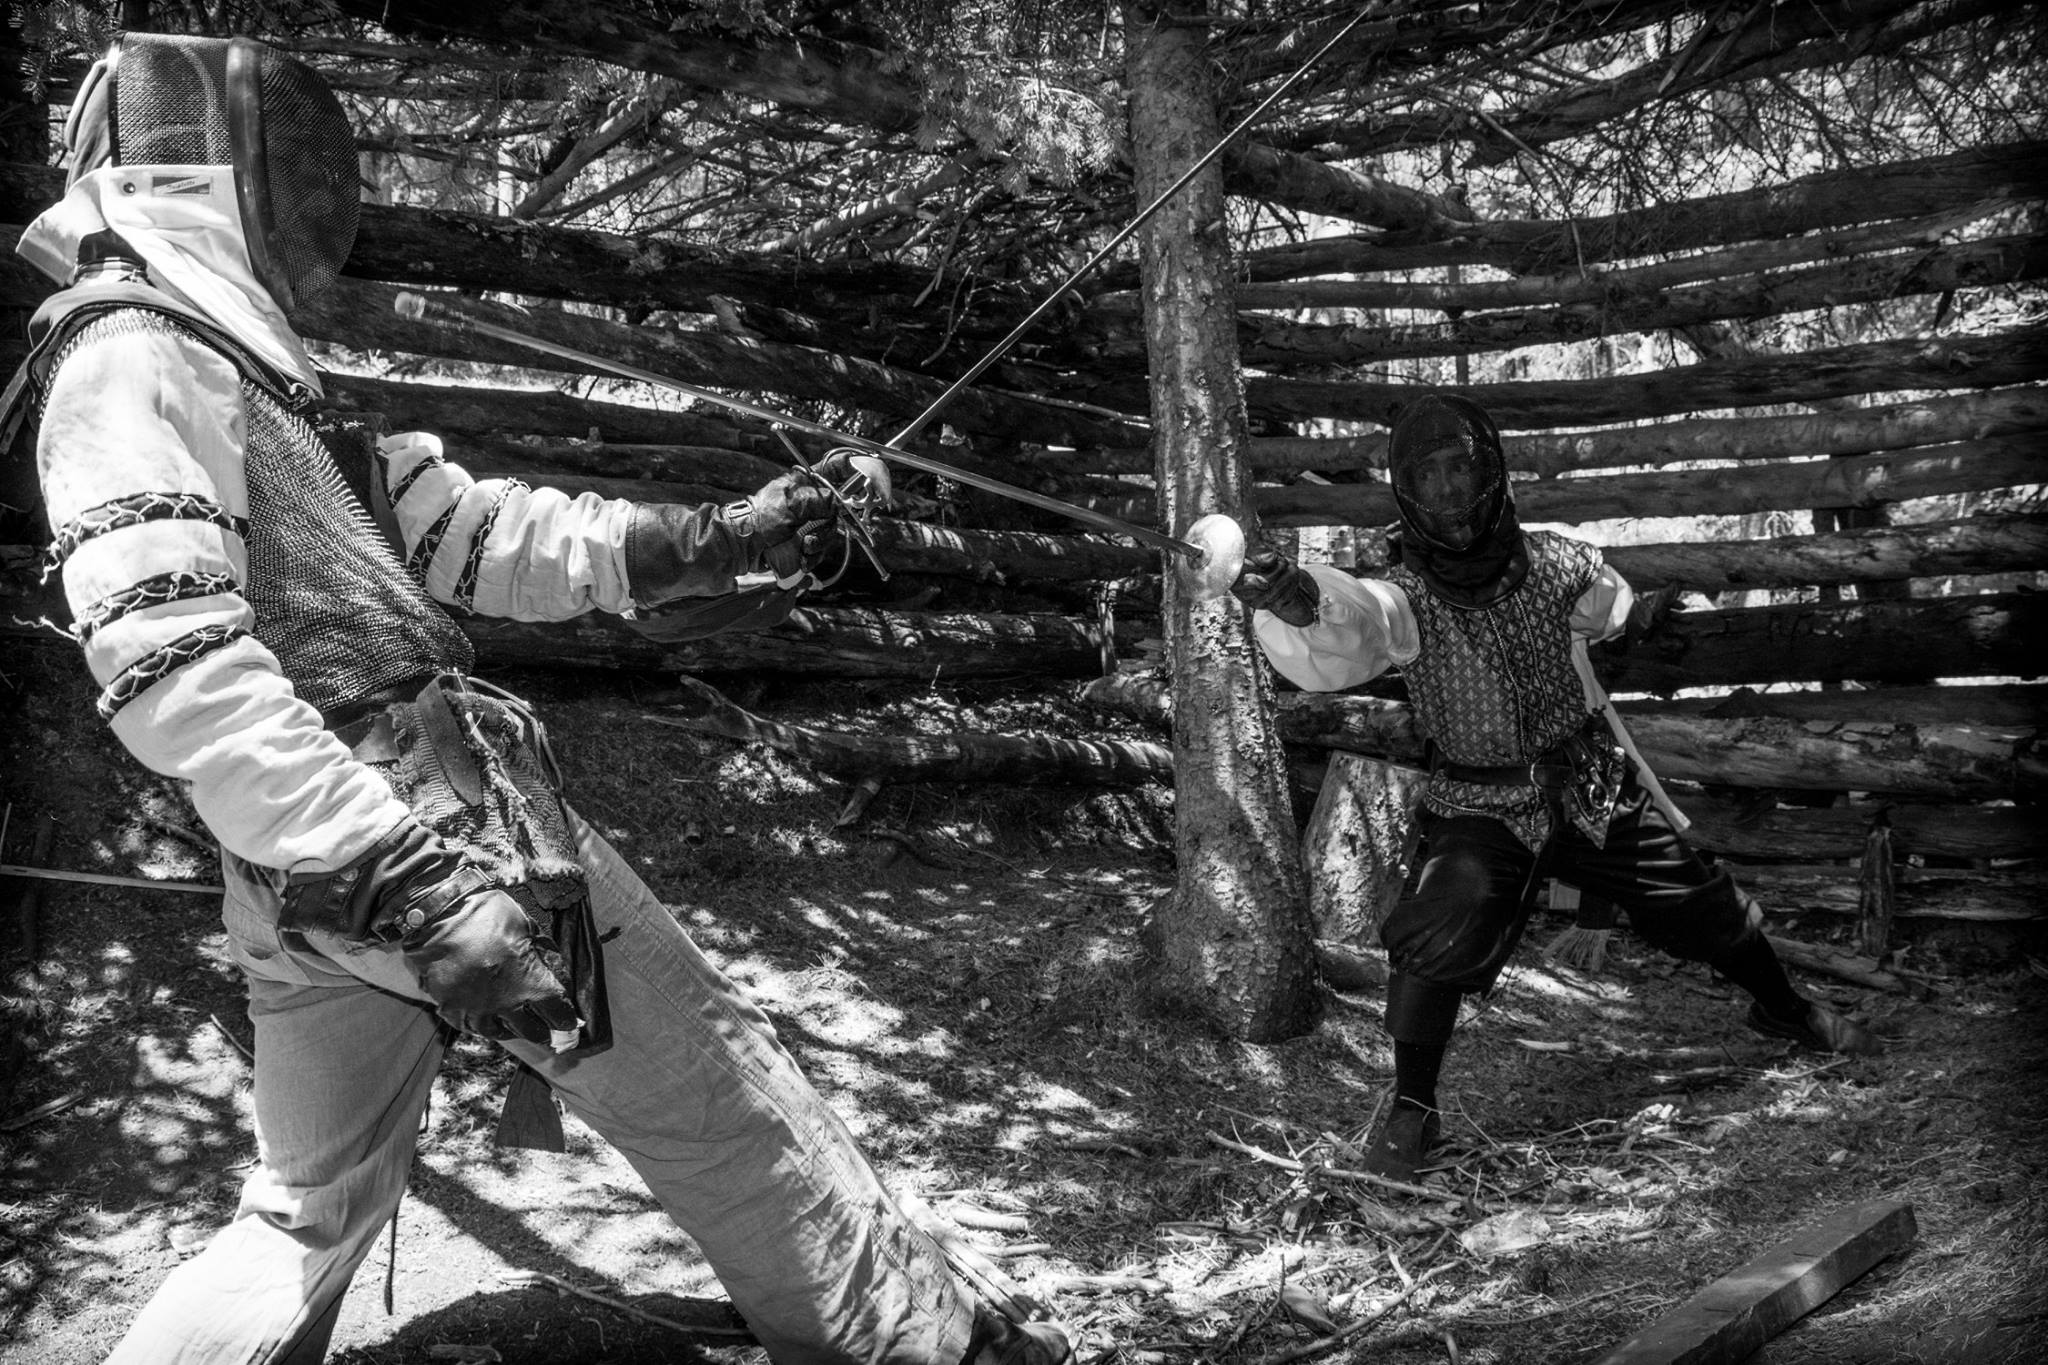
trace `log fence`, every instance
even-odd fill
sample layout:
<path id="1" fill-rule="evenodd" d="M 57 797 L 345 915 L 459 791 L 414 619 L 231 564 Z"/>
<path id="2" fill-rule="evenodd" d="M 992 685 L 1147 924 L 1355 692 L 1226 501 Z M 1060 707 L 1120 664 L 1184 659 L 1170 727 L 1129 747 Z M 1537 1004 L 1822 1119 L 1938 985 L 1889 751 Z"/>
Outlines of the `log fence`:
<path id="1" fill-rule="evenodd" d="M 1980 289 L 2026 290 L 2048 273 L 2039 235 L 2041 145 L 2023 142 L 1573 223 L 1451 221 L 1418 200 L 1431 234 L 1375 232 L 1254 251 L 1243 258 L 1237 297 L 1251 419 L 1249 512 L 1263 535 L 1336 545 L 1356 572 L 1382 569 L 1394 507 L 1384 476 L 1384 424 L 1424 387 L 1421 378 L 1322 379 L 1323 366 L 1369 364 L 1424 375 L 1435 356 L 1502 378 L 1459 386 L 1500 420 L 1522 520 L 1580 529 L 1639 590 L 1671 589 L 1693 598 L 1649 630 L 1594 651 L 1644 753 L 1680 794 L 1704 848 L 1752 865 L 1774 896 L 1821 913 L 1859 913 L 1858 868 L 1873 846 L 1892 862 L 1885 914 L 2009 919 L 2038 913 L 2047 682 L 2048 326 L 2030 322 L 1972 335 L 1901 322 L 1902 333 L 1772 355 L 1730 352 L 1582 378 L 1512 378 L 1502 358 L 1538 344 L 1681 333 L 1705 324 Z M 885 435 L 944 390 L 945 376 L 905 367 L 881 318 L 915 319 L 927 278 L 880 262 L 806 267 L 467 214 L 370 206 L 350 278 L 299 321 L 317 343 L 466 364 L 460 384 L 336 373 L 329 403 L 396 429 L 434 429 L 470 468 L 619 497 L 719 501 L 756 488 L 790 460 L 780 438 L 756 424 L 551 370 L 517 347 L 406 322 L 389 305 L 400 287 L 512 291 L 537 305 L 506 317 L 536 334 L 692 382 L 851 411 L 858 430 Z M 613 620 L 465 624 L 487 665 L 618 668 L 710 677 L 781 673 L 918 680 L 1029 676 L 1074 685 L 1100 706 L 1163 727 L 1163 690 L 1138 667 L 1158 629 L 1158 556 L 906 470 L 898 506 L 874 528 L 889 582 L 859 567 L 776 629 L 679 645 Z M 961 396 L 923 448 L 937 457 L 1150 525 L 1156 518 L 1134 274 L 1112 265 L 1059 333 Z M 1347 696 L 1280 695 L 1280 732 L 1297 755 L 1349 754 L 1410 768 L 1422 749 L 1396 680 Z M 895 780 L 1032 780 L 1033 747 L 870 755 Z M 1047 758 L 1067 780 L 1162 781 L 1165 749 L 1076 745 Z M 23 223 L 62 190 L 47 167 L 12 167 L 0 217 Z M 0 227 L 0 308 L 34 308 L 49 286 L 10 257 L 20 226 Z M 963 343 L 999 336 L 1034 300 L 995 288 L 987 311 L 958 319 Z M 15 639 L 36 614 L 13 547 L 3 547 Z M 801 741 L 850 776 L 863 751 L 814 734 Z M 1284 159 L 1233 161 L 1234 186 L 1292 174 Z M 760 734 L 759 719 L 705 704 L 728 732 Z M 1685 529 L 1647 540 L 1632 525 L 1650 517 Z"/>

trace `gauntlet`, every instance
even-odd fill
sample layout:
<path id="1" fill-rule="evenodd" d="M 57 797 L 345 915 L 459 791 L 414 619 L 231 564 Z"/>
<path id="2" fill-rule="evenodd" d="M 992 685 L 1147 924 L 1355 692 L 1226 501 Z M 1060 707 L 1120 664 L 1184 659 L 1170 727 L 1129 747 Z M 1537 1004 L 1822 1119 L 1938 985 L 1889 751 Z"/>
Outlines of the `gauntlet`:
<path id="1" fill-rule="evenodd" d="M 1313 625 L 1319 616 L 1320 589 L 1312 576 L 1290 559 L 1271 548 L 1262 548 L 1247 555 L 1242 572 L 1230 588 L 1233 595 L 1250 607 L 1269 611 L 1290 626 L 1301 628 Z"/>
<path id="2" fill-rule="evenodd" d="M 338 932 L 351 940 L 399 944 L 409 967 L 443 1019 L 459 1029 L 493 1039 L 515 1036 L 542 1044 L 575 1046 L 581 1019 L 563 981 L 560 951 L 521 903 L 419 821 L 408 818 L 355 863 L 331 873 L 295 874 L 288 879 L 279 927 Z"/>

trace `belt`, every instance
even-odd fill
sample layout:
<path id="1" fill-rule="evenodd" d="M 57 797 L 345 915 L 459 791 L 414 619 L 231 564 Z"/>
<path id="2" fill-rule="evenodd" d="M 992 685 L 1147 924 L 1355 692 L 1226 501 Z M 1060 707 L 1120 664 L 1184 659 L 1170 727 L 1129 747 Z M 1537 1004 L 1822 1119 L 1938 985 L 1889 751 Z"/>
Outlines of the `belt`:
<path id="1" fill-rule="evenodd" d="M 1532 786 L 1548 791 L 1564 791 L 1576 781 L 1576 769 L 1561 751 L 1552 751 L 1528 763 L 1491 766 L 1468 765 L 1441 761 L 1432 770 L 1433 774 L 1458 781 L 1489 786 Z"/>

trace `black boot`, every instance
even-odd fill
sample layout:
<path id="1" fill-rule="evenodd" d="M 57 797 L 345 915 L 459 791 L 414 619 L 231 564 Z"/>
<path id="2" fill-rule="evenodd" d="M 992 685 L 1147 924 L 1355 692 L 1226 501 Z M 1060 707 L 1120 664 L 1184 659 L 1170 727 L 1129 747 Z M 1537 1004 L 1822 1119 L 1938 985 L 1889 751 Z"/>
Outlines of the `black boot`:
<path id="1" fill-rule="evenodd" d="M 1747 1027 L 1764 1036 L 1788 1039 L 1815 1050 L 1853 1056 L 1876 1056 L 1883 1052 L 1881 1041 L 1866 1028 L 1825 1006 L 1811 1001 L 1801 1001 L 1803 1008 L 1799 1013 L 1778 1014 L 1767 1011 L 1760 1002 L 1753 1004 L 1746 1019 Z"/>
<path id="2" fill-rule="evenodd" d="M 1363 1166 L 1367 1173 L 1406 1183 L 1414 1183 L 1427 1154 L 1438 1140 L 1441 1125 L 1438 1111 L 1397 1103 L 1375 1134 L 1365 1156 Z"/>

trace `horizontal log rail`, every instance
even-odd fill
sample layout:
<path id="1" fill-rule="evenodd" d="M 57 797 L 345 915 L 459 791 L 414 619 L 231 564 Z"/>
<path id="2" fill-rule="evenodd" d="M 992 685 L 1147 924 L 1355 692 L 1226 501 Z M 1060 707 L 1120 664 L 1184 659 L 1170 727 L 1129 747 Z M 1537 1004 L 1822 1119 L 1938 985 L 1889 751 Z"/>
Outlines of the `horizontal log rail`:
<path id="1" fill-rule="evenodd" d="M 1614 214 L 1564 221 L 1496 219 L 1473 224 L 1449 239 L 1432 240 L 1419 234 L 1365 233 L 1351 238 L 1287 245 L 1247 253 L 1239 278 L 1265 280 L 1486 264 L 1523 276 L 1562 273 L 1592 265 L 1799 235 L 1885 219 L 1906 219 L 2038 197 L 2042 189 L 2038 169 L 2048 152 L 2048 142 L 2024 141 L 1893 163 L 1820 172 L 1784 182 Z M 1102 289 L 1135 288 L 1135 270 L 1105 272 Z"/>
<path id="2" fill-rule="evenodd" d="M 2048 917 L 2048 876 L 2037 870 L 2003 871 L 1929 869 L 1901 866 L 1895 869 L 1893 916 L 1901 918 L 1996 922 L 2026 922 Z M 1734 870 L 1745 889 L 1757 895 L 1774 918 L 1803 911 L 1855 915 L 1862 913 L 1857 868 L 1768 863 Z"/>
<path id="3" fill-rule="evenodd" d="M 527 311 L 470 300 L 466 306 L 502 326 L 516 328 L 538 338 L 700 386 L 780 394 L 789 398 L 827 400 L 901 419 L 922 411 L 945 389 L 942 381 L 868 361 L 812 348 L 765 342 L 711 332 L 634 326 L 562 310 Z M 549 356 L 517 344 L 398 316 L 391 305 L 400 290 L 380 282 L 344 279 L 294 316 L 295 327 L 307 338 L 366 350 L 405 353 L 574 374 L 606 374 L 604 370 Z M 1088 416 L 1069 406 L 1048 404 L 982 387 L 962 392 L 948 409 L 948 421 L 958 428 L 1046 442 L 1120 444 L 1143 438 L 1143 423 L 1116 423 Z"/>
<path id="4" fill-rule="evenodd" d="M 1915 401 L 1797 416 L 1680 419 L 1582 432 L 1507 433 L 1502 451 L 1511 471 L 1546 476 L 1585 470 L 1680 463 L 1858 454 L 2016 434 L 2048 432 L 2048 388 L 2022 386 L 1976 393 L 1947 394 Z M 1254 476 L 1275 481 L 1303 471 L 1348 472 L 1385 468 L 1387 435 L 1374 434 L 1336 437 L 1253 437 L 1246 446 Z M 1017 455 L 1022 462 L 1054 472 L 1153 475 L 1153 456 L 1149 447 L 1063 449 L 1024 445 Z"/>
<path id="5" fill-rule="evenodd" d="M 1842 682 L 1927 683 L 1937 679 L 1975 677 L 2038 678 L 2048 669 L 2040 643 L 2048 629 L 2048 599 L 2037 593 L 2007 592 L 1963 596 L 1829 604 L 1804 603 L 1673 614 L 1659 629 L 1632 646 L 1596 645 L 1595 664 L 1610 690 L 1668 696 L 1682 689 L 1776 682 Z"/>
<path id="6" fill-rule="evenodd" d="M 1895 855 L 1990 861 L 2048 857 L 2048 823 L 2037 806 L 2005 806 L 1962 803 L 1925 804 L 1870 801 L 1820 808 L 1772 804 L 1764 792 L 1745 801 L 1689 789 L 1676 789 L 1678 803 L 1693 823 L 1688 837 L 1697 845 L 1742 861 L 1849 862 L 1852 886 L 1854 865 L 1863 855 L 1873 821 L 1882 818 L 1890 824 Z"/>
<path id="7" fill-rule="evenodd" d="M 1869 792 L 1943 802 L 1999 800 L 2041 791 L 2048 769 L 2032 752 L 2033 735 L 1964 725 L 1914 726 L 1850 721 L 1826 726 L 1771 717 L 1722 720 L 1687 714 L 1674 715 L 1635 709 L 1629 714 L 1628 728 L 1649 765 L 1662 777 L 1727 786 L 1832 792 Z M 1407 703 L 1356 694 L 1284 693 L 1278 699 L 1277 721 L 1281 738 L 1288 743 L 1352 752 L 1409 768 L 1422 764 L 1425 740 Z M 1166 724 L 1171 704 L 1161 676 L 1150 673 L 1113 675 L 1086 683 L 1080 693 L 1089 702 L 1153 724 Z"/>
<path id="8" fill-rule="evenodd" d="M 1640 590 L 1668 585 L 1705 594 L 1742 590 L 1870 583 L 2035 571 L 2048 565 L 2048 515 L 1989 514 L 1952 521 L 1748 540 L 1653 543 L 1607 546 L 1603 556 Z M 1116 580 L 1158 573 L 1158 555 L 1131 542 L 1097 534 L 1065 534 L 944 527 L 883 516 L 876 521 L 876 539 L 885 567 L 897 571 L 957 576 L 995 584 Z M 662 468 L 673 477 L 652 481 L 551 470 L 552 462 L 498 450 L 482 452 L 468 467 L 482 478 L 503 473 L 577 493 L 666 502 L 716 501 L 755 488 L 776 471 L 764 463 L 665 460 Z M 1386 538 L 1376 528 L 1356 545 L 1355 572 L 1372 573 L 1387 567 Z M 606 447 L 576 452 L 578 461 L 602 466 Z M 466 447 L 455 442 L 450 452 L 462 460 Z"/>
<path id="9" fill-rule="evenodd" d="M 2034 324 L 1991 335 L 1903 339 L 1665 367 L 1648 373 L 1584 380 L 1529 381 L 1426 388 L 1413 384 L 1358 380 L 1307 380 L 1257 376 L 1246 379 L 1246 404 L 1257 417 L 1288 422 L 1327 418 L 1388 424 L 1400 408 L 1425 392 L 1455 392 L 1482 404 L 1504 429 L 1579 426 L 1906 391 L 1980 389 L 2038 382 L 2048 377 L 2048 326 Z"/>
<path id="10" fill-rule="evenodd" d="M 2017 738 L 2028 732 L 2048 731 L 2048 683 L 1955 683 L 1943 685 L 1901 686 L 1856 690 L 1805 688 L 1762 692 L 1742 687 L 1721 695 L 1676 699 L 1625 699 L 1617 704 L 1626 716 L 1640 711 L 1669 715 L 1702 715 L 1715 718 L 1766 716 L 1831 724 L 1874 722 L 1888 724 L 1937 725 L 1959 724 L 2014 731 Z"/>
<path id="11" fill-rule="evenodd" d="M 1237 285 L 1233 297 L 1240 311 L 1280 312 L 1336 309 L 1437 311 L 1456 314 L 1607 303 L 1656 297 L 1688 285 L 1764 277 L 1818 262 L 1841 263 L 1911 250 L 1940 249 L 1961 228 L 2012 205 L 2002 200 L 1906 221 L 1863 224 L 1789 239 L 1749 243 L 1642 264 L 1575 269 L 1555 274 L 1451 282 L 1341 278 L 1265 282 L 1253 278 Z M 1085 322 L 1114 332 L 1139 316 L 1141 297 L 1135 289 L 1104 291 L 1089 298 Z"/>
<path id="12" fill-rule="evenodd" d="M 1999 514 L 1950 521 L 1751 540 L 1609 546 L 1602 552 L 1607 561 L 1639 589 L 1668 585 L 1707 594 L 1739 590 L 1825 585 L 1829 586 L 2039 571 L 2048 568 L 2048 515 Z"/>
<path id="13" fill-rule="evenodd" d="M 697 643 L 665 643 L 650 638 L 614 617 L 592 614 L 556 623 L 525 623 L 467 618 L 461 624 L 476 646 L 480 668 L 585 667 L 709 675 L 781 672 L 803 676 L 922 680 L 973 677 L 1081 678 L 1100 674 L 1103 661 L 1101 633 L 1088 623 L 1057 615 L 993 615 L 889 612 L 845 607 L 802 607 L 785 624 L 766 631 L 715 636 Z M 1135 655 L 1144 635 L 1134 625 L 1117 628 L 1116 648 Z"/>
<path id="14" fill-rule="evenodd" d="M 1460 355 L 1686 327 L 1704 322 L 1761 317 L 2037 279 L 2048 273 L 2048 249 L 2037 238 L 2012 236 L 1848 256 L 1830 252 L 1817 265 L 1782 262 L 1675 283 L 1649 281 L 1703 270 L 1691 260 L 1602 274 L 1459 284 L 1356 280 L 1240 285 L 1236 295 L 1240 352 L 1246 363 L 1273 369 L 1310 365 L 1363 365 L 1398 359 Z M 1103 360 L 1142 365 L 1145 345 L 1135 292 L 1093 299 L 1088 320 Z M 1309 311 L 1361 314 L 1348 318 L 1300 320 L 1284 314 Z M 1377 316 L 1386 311 L 1449 315 L 1398 319 Z"/>
<path id="15" fill-rule="evenodd" d="M 2042 440 L 2030 434 L 1822 460 L 1772 462 L 1694 470 L 1610 473 L 1519 481 L 1514 486 L 1517 511 L 1524 522 L 1573 524 L 1650 516 L 1740 515 L 1789 508 L 1868 507 L 1910 499 L 2031 485 L 2043 479 Z M 1367 483 L 1306 483 L 1254 486 L 1250 499 L 1267 526 L 1386 526 L 1399 517 L 1389 483 L 1377 480 Z M 1080 497 L 1075 500 L 1143 525 L 1157 516 L 1155 500 L 1135 486 L 1129 497 Z"/>
<path id="16" fill-rule="evenodd" d="M 1239 313 L 1240 352 L 1246 364 L 1272 368 L 1310 365 L 1359 366 L 1401 359 L 1469 355 L 1538 345 L 1573 343 L 1628 334 L 1675 330 L 1704 323 L 1763 318 L 1793 312 L 1884 302 L 1899 298 L 2038 280 L 2048 273 L 2048 245 L 2037 238 L 2008 237 L 1719 279 L 1644 295 L 1618 294 L 1596 302 L 1461 314 L 1445 321 L 1374 324 L 1370 322 L 1301 322 L 1263 312 Z M 1142 358 L 1143 338 L 1113 333 L 1103 347 L 1104 360 Z"/>

